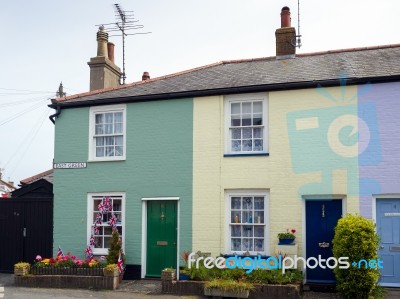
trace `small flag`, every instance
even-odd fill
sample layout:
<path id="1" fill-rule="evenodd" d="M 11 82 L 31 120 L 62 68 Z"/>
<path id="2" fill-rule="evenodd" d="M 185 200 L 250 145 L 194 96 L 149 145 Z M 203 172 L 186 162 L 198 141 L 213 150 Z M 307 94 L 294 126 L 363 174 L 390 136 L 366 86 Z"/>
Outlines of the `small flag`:
<path id="1" fill-rule="evenodd" d="M 94 246 L 95 244 L 95 239 L 93 235 L 91 235 L 90 240 L 90 246 Z"/>
<path id="2" fill-rule="evenodd" d="M 103 203 L 99 203 L 98 208 L 99 211 L 101 212 L 105 212 L 105 207 Z"/>
<path id="3" fill-rule="evenodd" d="M 100 229 L 95 223 L 94 228 L 94 233 L 95 235 L 99 235 L 100 233 Z"/>
<path id="4" fill-rule="evenodd" d="M 85 251 L 85 254 L 88 259 L 93 258 L 93 253 L 90 247 L 91 246 L 88 246 Z"/>
<path id="5" fill-rule="evenodd" d="M 57 258 L 62 257 L 64 256 L 62 250 L 60 246 L 58 248 L 57 254 Z"/>
<path id="6" fill-rule="evenodd" d="M 103 206 L 104 204 L 105 211 L 111 211 L 112 207 L 111 205 L 111 201 L 110 197 L 106 196 L 105 198 L 104 196 L 103 202 Z"/>
<path id="7" fill-rule="evenodd" d="M 112 228 L 114 231 L 116 228 L 116 223 L 117 219 L 114 214 L 113 214 L 109 221 L 109 225 L 113 227 Z"/>
<path id="8" fill-rule="evenodd" d="M 102 214 L 99 212 L 96 216 L 96 218 L 95 223 L 98 224 L 102 224 Z"/>
<path id="9" fill-rule="evenodd" d="M 120 251 L 117 263 L 118 268 L 120 273 L 122 273 L 124 268 L 123 266 L 123 262 L 121 258 L 121 253 Z"/>

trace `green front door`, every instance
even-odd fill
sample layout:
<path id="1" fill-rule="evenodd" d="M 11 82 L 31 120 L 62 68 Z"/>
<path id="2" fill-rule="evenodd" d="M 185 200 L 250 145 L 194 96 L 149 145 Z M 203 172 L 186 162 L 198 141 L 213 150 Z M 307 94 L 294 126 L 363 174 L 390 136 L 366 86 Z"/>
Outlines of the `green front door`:
<path id="1" fill-rule="evenodd" d="M 147 250 L 146 273 L 146 277 L 160 277 L 162 269 L 167 268 L 176 268 L 177 260 L 177 205 L 176 201 L 148 201 L 147 206 Z"/>

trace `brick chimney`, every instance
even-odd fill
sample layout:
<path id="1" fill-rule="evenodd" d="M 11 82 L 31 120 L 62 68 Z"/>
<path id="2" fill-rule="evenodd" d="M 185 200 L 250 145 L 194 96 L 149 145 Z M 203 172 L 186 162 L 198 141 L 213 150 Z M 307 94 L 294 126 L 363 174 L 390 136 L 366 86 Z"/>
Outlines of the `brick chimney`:
<path id="1" fill-rule="evenodd" d="M 296 42 L 296 31 L 294 27 L 291 27 L 291 22 L 290 11 L 289 7 L 284 6 L 281 11 L 281 28 L 277 29 L 275 33 L 276 37 L 276 58 L 280 59 L 295 58 L 296 48 L 293 44 Z"/>
<path id="2" fill-rule="evenodd" d="M 145 81 L 150 79 L 150 77 L 149 72 L 145 71 L 144 73 L 143 71 L 142 80 L 143 81 Z"/>
<path id="3" fill-rule="evenodd" d="M 100 27 L 97 33 L 97 56 L 90 59 L 88 63 L 90 70 L 90 91 L 112 87 L 116 87 L 120 85 L 121 69 L 114 64 L 114 44 L 108 42 L 108 33 L 105 32 L 103 26 Z"/>

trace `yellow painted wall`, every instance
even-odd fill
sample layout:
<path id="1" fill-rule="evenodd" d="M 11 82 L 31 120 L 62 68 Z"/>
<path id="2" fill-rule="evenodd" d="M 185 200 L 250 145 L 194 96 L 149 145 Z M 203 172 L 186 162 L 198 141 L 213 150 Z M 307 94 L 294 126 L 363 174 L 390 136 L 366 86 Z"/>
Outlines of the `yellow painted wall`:
<path id="1" fill-rule="evenodd" d="M 274 254 L 274 249 L 277 242 L 277 233 L 282 232 L 289 228 L 296 228 L 296 242 L 299 246 L 299 254 L 302 254 L 303 243 L 302 232 L 304 222 L 303 215 L 303 206 L 304 200 L 299 197 L 298 191 L 301 186 L 307 183 L 319 182 L 321 178 L 321 172 L 294 174 L 291 161 L 289 138 L 286 116 L 288 112 L 316 109 L 324 109 L 349 104 L 349 101 L 338 101 L 343 98 L 340 88 L 325 88 L 335 101 L 330 100 L 315 89 L 311 89 L 265 93 L 268 100 L 269 134 L 269 150 L 270 156 L 224 157 L 225 135 L 224 122 L 224 96 L 218 96 L 195 98 L 194 103 L 194 125 L 193 146 L 194 150 L 193 165 L 193 251 L 211 252 L 213 256 L 227 252 L 227 204 L 225 191 L 238 189 L 242 190 L 251 189 L 269 190 L 269 227 L 270 231 L 266 254 Z M 357 196 L 347 196 L 347 172 L 344 168 L 332 171 L 332 188 L 331 193 L 335 195 L 345 195 L 347 212 L 358 212 L 359 201 Z M 356 104 L 356 87 L 346 87 L 345 99 L 354 99 L 350 104 Z"/>

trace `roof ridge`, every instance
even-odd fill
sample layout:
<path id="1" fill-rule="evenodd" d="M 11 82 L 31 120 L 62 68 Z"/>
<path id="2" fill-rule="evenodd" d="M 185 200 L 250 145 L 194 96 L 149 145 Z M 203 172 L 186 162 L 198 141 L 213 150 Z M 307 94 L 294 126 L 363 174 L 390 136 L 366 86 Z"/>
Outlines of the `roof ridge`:
<path id="1" fill-rule="evenodd" d="M 348 52 L 353 52 L 369 50 L 375 50 L 391 48 L 395 48 L 400 47 L 400 44 L 389 44 L 387 45 L 370 46 L 362 47 L 348 48 L 331 50 L 314 52 L 300 54 L 296 54 L 296 56 L 301 57 L 315 56 L 319 55 L 330 54 Z"/>
<path id="2" fill-rule="evenodd" d="M 50 170 L 47 170 L 38 174 L 32 176 L 24 179 L 20 180 L 20 184 L 21 183 L 25 184 L 38 178 L 40 178 L 52 173 L 53 171 L 53 169 L 48 169 Z"/>
<path id="3" fill-rule="evenodd" d="M 140 85 L 149 83 L 177 76 L 196 71 L 224 64 L 224 60 L 219 62 L 213 63 L 198 67 L 193 68 L 178 72 L 146 80 L 138 81 L 130 83 L 116 87 L 112 87 L 108 88 L 85 92 L 69 96 L 62 98 L 56 98 L 57 102 L 61 102 L 87 96 L 116 90 L 120 90 L 122 89 Z"/>
<path id="4" fill-rule="evenodd" d="M 134 82 L 123 85 L 97 90 L 80 93 L 62 98 L 57 98 L 55 102 L 62 102 L 88 96 L 119 90 L 150 83 L 174 77 L 209 68 L 214 67 L 219 65 L 250 62 L 262 61 L 275 60 L 277 56 L 267 56 L 269 57 L 250 58 L 246 59 L 228 60 L 223 60 L 219 62 L 209 64 L 169 74 L 151 79 L 139 81 Z M 323 51 L 313 52 L 308 53 L 296 54 L 296 57 L 306 57 L 322 55 L 330 54 L 343 53 L 362 51 L 369 50 L 375 50 L 392 48 L 396 48 L 400 47 L 400 44 L 387 44 L 389 45 L 384 45 L 361 47 L 340 49 Z"/>

